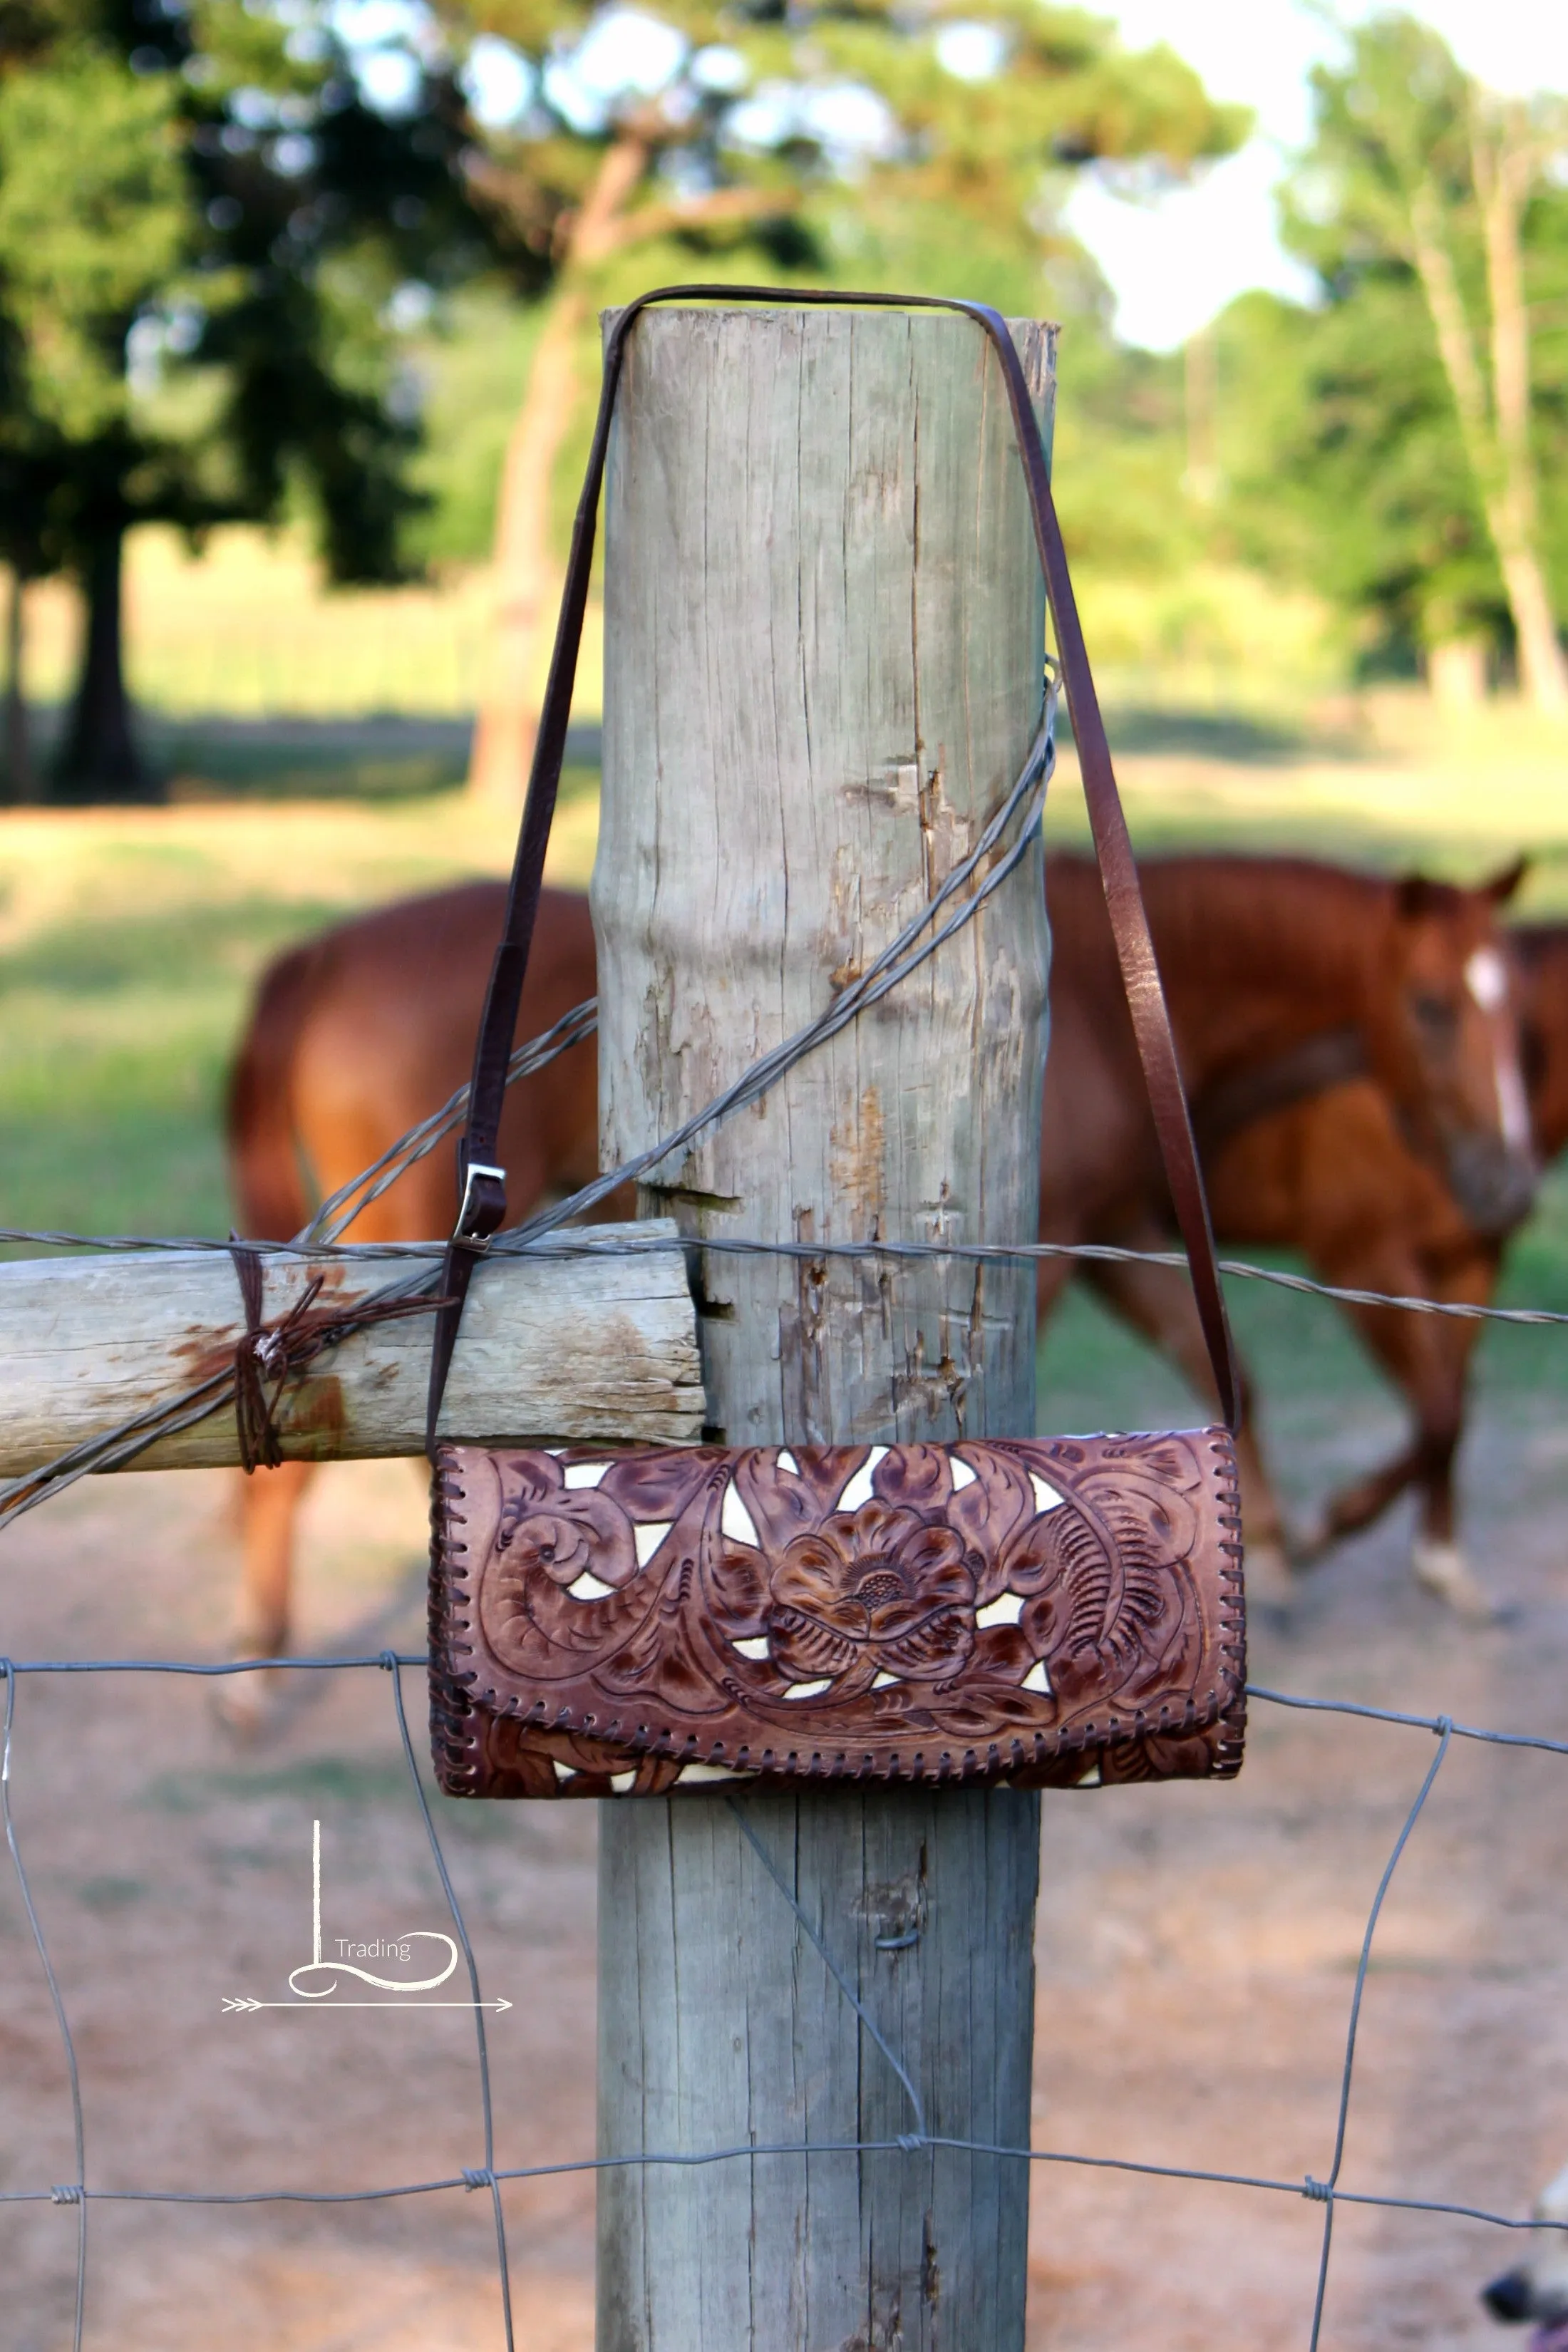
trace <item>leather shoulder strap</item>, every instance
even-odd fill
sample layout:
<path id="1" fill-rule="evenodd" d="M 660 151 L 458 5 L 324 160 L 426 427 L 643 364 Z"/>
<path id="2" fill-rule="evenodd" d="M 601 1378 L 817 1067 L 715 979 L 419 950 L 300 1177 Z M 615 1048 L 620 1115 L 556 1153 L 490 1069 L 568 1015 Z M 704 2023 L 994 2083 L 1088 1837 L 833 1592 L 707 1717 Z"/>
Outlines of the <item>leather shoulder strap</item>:
<path id="1" fill-rule="evenodd" d="M 1166 1178 L 1186 1255 L 1222 1412 L 1233 1430 L 1238 1419 L 1238 1383 L 1206 1202 L 1183 1083 L 1108 744 L 1079 625 L 1040 430 L 1016 348 L 1002 316 L 989 306 L 951 298 L 689 283 L 653 289 L 619 312 L 606 345 L 599 407 L 573 533 L 564 589 L 503 925 L 478 1035 L 468 1123 L 458 1154 L 462 1202 L 444 1265 L 444 1304 L 436 1318 L 426 1427 L 426 1447 L 434 1459 L 436 1427 L 468 1286 L 478 1257 L 506 1219 L 505 1179 L 495 1159 L 510 1058 L 563 757 L 615 400 L 628 336 L 641 312 L 653 305 L 692 301 L 804 307 L 935 309 L 970 316 L 986 336 L 1001 364 L 1012 411 L 1058 650 L 1096 853 Z"/>

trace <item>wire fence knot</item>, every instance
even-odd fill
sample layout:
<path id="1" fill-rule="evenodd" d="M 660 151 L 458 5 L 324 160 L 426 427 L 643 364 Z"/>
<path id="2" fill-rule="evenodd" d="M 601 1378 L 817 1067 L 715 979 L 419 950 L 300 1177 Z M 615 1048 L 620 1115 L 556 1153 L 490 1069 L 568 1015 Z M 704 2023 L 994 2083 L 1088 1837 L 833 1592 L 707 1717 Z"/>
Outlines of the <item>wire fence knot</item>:
<path id="1" fill-rule="evenodd" d="M 1432 1727 L 1434 1734 L 1440 1738 L 1446 1738 L 1451 1735 L 1454 1727 L 1454 1720 L 1451 1716 L 1445 1714 L 1433 1718 Z"/>
<path id="2" fill-rule="evenodd" d="M 928 2145 L 926 2136 L 920 2132 L 897 2135 L 897 2144 L 901 2153 L 911 2154 L 919 2152 Z"/>
<path id="3" fill-rule="evenodd" d="M 1334 2192 L 1331 2183 L 1320 2181 L 1309 2174 L 1305 2179 L 1301 2193 L 1307 2200 L 1330 2204 L 1333 2201 Z"/>
<path id="4" fill-rule="evenodd" d="M 488 2187 L 492 2189 L 496 2187 L 496 2175 L 489 2167 L 462 2168 L 462 2179 L 466 2191 L 472 2191 Z"/>
<path id="5" fill-rule="evenodd" d="M 379 1653 L 377 1662 L 383 1670 L 395 1675 L 401 1663 L 398 1652 L 390 1648 L 385 1648 Z"/>
<path id="6" fill-rule="evenodd" d="M 80 2206 L 84 2200 L 84 2189 L 80 2184 L 64 2184 L 51 2187 L 49 2193 L 51 2202 L 58 2206 Z"/>

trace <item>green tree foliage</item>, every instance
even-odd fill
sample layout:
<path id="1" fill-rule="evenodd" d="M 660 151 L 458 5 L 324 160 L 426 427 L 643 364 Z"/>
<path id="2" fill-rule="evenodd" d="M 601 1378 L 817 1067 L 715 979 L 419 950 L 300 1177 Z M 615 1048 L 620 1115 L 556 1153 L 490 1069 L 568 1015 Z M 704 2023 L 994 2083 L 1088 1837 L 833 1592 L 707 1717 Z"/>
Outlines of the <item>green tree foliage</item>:
<path id="1" fill-rule="evenodd" d="M 297 493 L 313 509 L 329 572 L 341 582 L 400 576 L 403 527 L 418 502 L 406 474 L 416 436 L 401 391 L 390 309 L 404 284 L 451 282 L 494 255 L 494 231 L 474 207 L 461 169 L 469 146 L 461 97 L 443 58 L 412 70 L 396 106 L 367 104 L 343 47 L 312 14 L 217 0 L 26 0 L 0 12 L 0 551 L 24 574 L 64 565 L 81 579 L 89 606 L 84 656 L 58 784 L 64 797 L 134 797 L 148 788 L 132 734 L 121 674 L 120 587 L 124 533 L 141 521 L 170 521 L 195 534 L 224 520 L 274 520 Z M 513 266 L 537 280 L 541 265 L 519 251 Z"/>
<path id="2" fill-rule="evenodd" d="M 1406 669 L 1434 645 L 1473 633 L 1501 643 L 1509 626 L 1501 581 L 1460 443 L 1453 406 L 1417 291 L 1387 278 L 1358 286 L 1354 297 L 1308 313 L 1267 293 L 1244 296 L 1217 324 L 1226 520 L 1243 554 L 1261 568 L 1309 584 L 1361 621 L 1364 656 L 1373 668 Z"/>
<path id="3" fill-rule="evenodd" d="M 134 79 L 109 59 L 83 48 L 34 71 L 11 76 L 0 89 L 0 256 L 11 316 L 24 352 L 26 390 L 36 409 L 70 441 L 88 440 L 124 419 L 124 366 L 105 330 L 111 321 L 132 320 L 148 294 L 169 283 L 184 257 L 186 237 L 182 167 L 168 77 Z"/>
<path id="4" fill-rule="evenodd" d="M 855 261 L 873 277 L 933 267 L 968 291 L 976 268 L 1001 289 L 1037 291 L 1042 252 L 1061 258 L 1067 277 L 1085 278 L 1084 257 L 1057 224 L 1074 170 L 1096 161 L 1170 175 L 1235 149 L 1249 127 L 1246 110 L 1212 102 L 1194 71 L 1166 47 L 1130 53 L 1105 19 L 1031 0 L 994 0 L 978 9 L 951 1 L 913 14 L 885 0 L 756 1 L 721 8 L 709 0 L 661 0 L 657 9 L 591 11 L 541 0 L 448 0 L 447 18 L 458 39 L 474 36 L 512 59 L 519 101 L 511 121 L 493 128 L 483 184 L 541 257 L 566 252 L 608 154 L 620 150 L 626 173 L 595 258 L 600 262 L 660 236 L 712 247 L 736 229 L 753 241 L 759 221 L 781 264 Z M 616 27 L 636 26 L 636 53 L 616 80 Z M 794 238 L 776 226 L 786 215 L 800 224 Z"/>
<path id="5" fill-rule="evenodd" d="M 1062 194 L 1085 162 L 1169 173 L 1236 145 L 1245 128 L 1168 49 L 1125 53 L 1105 22 L 1070 9 L 998 0 L 977 17 L 950 4 L 912 18 L 882 0 L 715 8 L 708 0 L 665 0 L 665 63 L 649 70 L 647 39 L 617 79 L 613 53 L 628 18 L 554 0 L 483 0 L 433 12 L 420 0 L 382 0 L 376 35 L 377 0 L 0 0 L 0 551 L 22 575 L 68 566 L 88 593 L 86 648 L 58 788 L 74 797 L 143 792 L 121 677 L 120 587 L 124 534 L 142 521 L 172 522 L 195 536 L 222 520 L 273 520 L 301 500 L 312 512 L 331 577 L 395 580 L 410 560 L 418 403 L 402 360 L 419 308 L 488 274 L 512 296 L 555 288 L 531 370 L 548 430 L 513 433 L 500 531 L 528 551 L 596 301 L 657 274 L 818 275 L 976 292 L 1020 309 L 1044 306 L 1041 268 L 1098 334 L 1101 289 L 1058 222 Z M 510 68 L 519 100 L 478 134 L 468 96 L 482 89 L 486 58 Z"/>
<path id="6" fill-rule="evenodd" d="M 1495 100 L 1463 74 L 1438 37 L 1405 15 L 1390 13 L 1356 29 L 1343 67 L 1316 71 L 1314 141 L 1286 187 L 1285 241 L 1317 274 L 1321 302 L 1307 311 L 1258 294 L 1243 298 L 1219 324 L 1230 518 L 1252 555 L 1307 577 L 1368 618 L 1374 655 L 1395 659 L 1471 635 L 1515 645 L 1538 699 L 1552 700 L 1555 614 L 1568 613 L 1568 121 L 1555 104 L 1526 109 Z"/>
<path id="7" fill-rule="evenodd" d="M 523 243 L 556 263 L 552 314 L 540 337 L 503 472 L 496 551 L 500 614 L 493 688 L 482 711 L 471 770 L 477 792 L 503 803 L 518 793 L 531 742 L 538 640 L 549 610 L 552 575 L 544 496 L 585 374 L 582 353 L 595 307 L 658 277 L 812 274 L 847 284 L 977 295 L 1015 310 L 1057 308 L 1063 291 L 1100 338 L 1096 273 L 1060 226 L 1061 204 L 1074 173 L 1093 161 L 1152 175 L 1177 173 L 1237 145 L 1247 126 L 1243 110 L 1215 106 L 1194 72 L 1165 47 L 1129 53 L 1104 19 L 1030 0 L 991 0 L 978 11 L 951 0 L 914 14 L 885 0 L 762 0 L 719 9 L 709 0 L 663 0 L 658 10 L 574 15 L 554 0 L 469 0 L 455 24 L 489 44 L 491 73 L 507 58 L 518 99 L 511 121 L 496 123 L 479 184 Z"/>

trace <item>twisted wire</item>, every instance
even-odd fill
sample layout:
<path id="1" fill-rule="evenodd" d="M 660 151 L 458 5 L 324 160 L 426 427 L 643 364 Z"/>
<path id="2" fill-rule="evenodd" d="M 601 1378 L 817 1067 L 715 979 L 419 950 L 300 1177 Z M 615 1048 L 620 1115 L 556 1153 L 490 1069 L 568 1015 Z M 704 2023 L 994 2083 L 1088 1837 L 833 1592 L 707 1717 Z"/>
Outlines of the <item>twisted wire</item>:
<path id="1" fill-rule="evenodd" d="M 1089 1263 L 1151 1265 L 1184 1272 L 1188 1260 L 1181 1250 L 1148 1250 L 1110 1244 L 1050 1242 L 1010 1243 L 900 1240 L 877 1236 L 842 1242 L 772 1240 L 750 1236 L 620 1232 L 610 1235 L 591 1226 L 552 1228 L 512 1228 L 494 1237 L 488 1255 L 522 1258 L 636 1256 L 700 1249 L 719 1255 L 773 1256 L 801 1260 L 835 1259 L 1028 1263 L 1060 1259 Z M 1568 1309 L 1504 1307 L 1331 1284 L 1309 1276 L 1224 1256 L 1216 1261 L 1221 1274 L 1343 1304 L 1508 1326 L 1550 1328 L 1568 1324 Z M 100 1253 L 230 1254 L 231 1244 L 200 1236 L 93 1235 L 51 1229 L 0 1228 L 0 1243 Z M 438 1262 L 445 1255 L 445 1243 L 418 1241 L 350 1244 L 300 1239 L 253 1244 L 265 1256 L 327 1257 L 348 1263 L 414 1259 Z"/>
<path id="2" fill-rule="evenodd" d="M 547 1233 L 568 1218 L 585 1214 L 622 1184 L 636 1180 L 717 1120 L 759 1097 L 817 1046 L 834 1036 L 909 976 L 970 920 L 1022 862 L 1037 839 L 1055 758 L 1056 685 L 1048 673 L 1041 724 L 1019 774 L 972 848 L 872 964 L 816 1019 L 752 1065 L 737 1080 L 655 1145 L 510 1232 L 514 1248 Z M 160 1438 L 207 1417 L 234 1400 L 237 1386 L 232 1368 L 0 1486 L 0 1529 L 83 1475 L 121 1466 Z M 395 1304 L 434 1292 L 435 1266 L 428 1275 L 404 1277 L 345 1307 L 341 1328 L 328 1344 L 336 1345 L 354 1328 L 354 1318 L 384 1316 Z M 570 1025 L 585 1008 L 578 1007 L 539 1042 L 530 1066 L 536 1067 L 577 1040 Z M 432 1149 L 438 1137 L 422 1122 L 418 1150 Z M 959 895 L 995 852 L 995 860 L 966 898 Z M 457 1118 L 455 1096 L 434 1121 Z M 1000 846 L 1016 822 L 1016 836 L 1005 850 Z M 383 1171 L 385 1183 L 395 1181 L 389 1164 Z"/>
<path id="3" fill-rule="evenodd" d="M 756 1101 L 804 1058 L 879 1003 L 966 925 L 1023 861 L 1037 839 L 1056 755 L 1054 730 L 1057 688 L 1050 678 L 1039 729 L 1016 782 L 966 856 L 957 863 L 938 889 L 862 973 L 848 982 L 826 1012 L 749 1066 L 733 1082 L 653 1145 L 509 1231 L 514 1247 L 547 1234 L 570 1220 L 586 1215 L 621 1185 L 638 1181 L 721 1119 Z M 958 896 L 1003 841 L 1016 819 L 1018 835 L 965 898 Z M 954 898 L 959 903 L 939 921 Z"/>
<path id="4" fill-rule="evenodd" d="M 471 1086 L 465 1081 L 437 1111 L 406 1130 L 375 1160 L 325 1199 L 294 1241 L 294 1247 L 330 1247 L 349 1224 L 415 1165 L 460 1126 L 468 1107 Z M 597 1025 L 597 999 L 588 999 L 570 1009 L 552 1027 L 514 1049 L 509 1060 L 506 1080 L 508 1087 L 595 1033 Z"/>
<path id="5" fill-rule="evenodd" d="M 1109 1263 L 1139 1263 L 1184 1269 L 1185 1253 L 1148 1251 L 1096 1244 L 968 1244 L 957 1241 L 788 1242 L 742 1236 L 702 1237 L 625 1232 L 609 1236 L 537 1221 L 496 1237 L 490 1255 L 519 1257 L 627 1257 L 700 1249 L 728 1255 L 766 1255 L 807 1261 L 834 1259 L 1026 1263 L 1057 1259 Z M 192 1426 L 235 1401 L 236 1380 L 230 1368 L 154 1404 L 0 1486 L 0 1529 L 82 1477 L 123 1467 L 157 1442 Z M 1334 1285 L 1245 1261 L 1220 1259 L 1220 1274 L 1352 1305 L 1517 1327 L 1552 1327 L 1568 1324 L 1568 1310 L 1505 1307 L 1461 1301 L 1444 1301 Z M 260 1245 L 270 1254 L 307 1256 L 326 1253 L 352 1261 L 417 1260 L 429 1268 L 367 1293 L 345 1310 L 341 1330 L 321 1341 L 323 1349 L 338 1346 L 365 1322 L 427 1304 L 446 1244 L 419 1243 L 343 1245 L 301 1242 Z M 230 1243 L 127 1236 L 96 1237 L 54 1232 L 4 1229 L 0 1240 L 125 1251 L 150 1249 L 230 1254 Z M 542 1216 L 546 1220 L 596 1205 L 610 1189 L 646 1171 L 705 1120 L 700 1114 L 676 1135 Z"/>

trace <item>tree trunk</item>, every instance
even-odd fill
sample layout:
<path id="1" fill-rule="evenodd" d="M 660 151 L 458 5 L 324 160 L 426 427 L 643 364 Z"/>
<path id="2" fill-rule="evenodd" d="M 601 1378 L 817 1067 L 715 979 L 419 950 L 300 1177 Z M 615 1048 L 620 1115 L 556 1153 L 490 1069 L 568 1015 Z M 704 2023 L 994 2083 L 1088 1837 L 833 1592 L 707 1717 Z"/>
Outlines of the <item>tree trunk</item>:
<path id="1" fill-rule="evenodd" d="M 1536 541 L 1536 499 L 1530 436 L 1530 383 L 1527 320 L 1518 247 L 1519 216 L 1511 176 L 1485 159 L 1479 142 L 1474 151 L 1475 173 L 1485 227 L 1489 295 L 1493 322 L 1490 401 L 1458 278 L 1443 231 L 1439 198 L 1428 184 L 1416 188 L 1411 201 L 1413 255 L 1460 425 L 1461 436 L 1502 577 L 1516 635 L 1521 685 L 1537 709 L 1568 716 L 1568 665 L 1560 644 Z"/>
<path id="2" fill-rule="evenodd" d="M 91 551 L 82 579 L 87 609 L 83 658 L 63 749 L 58 756 L 54 797 L 65 803 L 138 803 L 155 797 L 134 740 L 130 703 L 124 682 L 122 651 L 122 591 L 123 527 L 116 526 L 105 531 Z"/>
<path id="3" fill-rule="evenodd" d="M 1503 106 L 1489 134 L 1479 126 L 1473 142 L 1486 256 L 1486 292 L 1493 323 L 1493 413 L 1498 420 L 1498 520 L 1493 530 L 1519 647 L 1519 679 L 1531 703 L 1560 719 L 1568 714 L 1568 671 L 1540 556 L 1540 504 L 1531 435 L 1531 313 L 1523 283 L 1523 209 L 1531 199 L 1531 129 L 1521 107 Z"/>
<path id="4" fill-rule="evenodd" d="M 1521 107 L 1504 105 L 1489 132 L 1479 125 L 1474 142 L 1477 184 L 1481 201 L 1491 333 L 1491 370 L 1500 474 L 1496 540 L 1516 633 L 1521 686 L 1533 707 L 1556 716 L 1568 715 L 1568 663 L 1560 642 L 1539 552 L 1539 499 L 1532 440 L 1529 320 L 1521 248 L 1522 220 L 1534 170 L 1531 128 Z"/>
<path id="5" fill-rule="evenodd" d="M 953 867 L 1016 774 L 1038 717 L 1043 597 L 1005 397 L 995 362 L 965 320 L 780 310 L 760 313 L 655 312 L 639 322 L 626 361 L 607 487 L 604 816 L 593 895 L 601 979 L 602 1145 L 612 1160 L 644 1147 L 831 1001 L 837 973 L 865 967 Z M 920 2090 L 928 2133 L 1020 2148 L 1029 2131 L 1038 1799 L 1020 1792 L 836 1786 L 779 1795 L 708 1791 L 603 1809 L 600 1874 L 599 2145 L 602 2155 L 892 2139 L 914 2130 L 911 2105 L 740 1828 L 742 1816 Z M 1028 2166 L 929 2147 L 606 2169 L 600 2175 L 597 2352 L 1018 2352 L 1023 2343 Z M 641 1196 L 701 1239 L 1023 1239 L 1036 1233 L 1047 946 L 1038 846 L 978 918 L 892 999 L 785 1076 L 760 1105 L 703 1136 Z M 695 1276 L 711 1434 L 732 1443 L 859 1443 L 1033 1433 L 1033 1273 L 925 1259 L 895 1268 L 697 1252 Z M 1016 330 L 1037 398 L 1050 404 L 1048 331 Z"/>
<path id="6" fill-rule="evenodd" d="M 608 145 L 562 253 L 558 287 L 535 350 L 524 397 L 508 443 L 498 506 L 494 562 L 495 617 L 488 686 L 475 728 L 468 782 L 474 798 L 509 812 L 520 808 L 533 753 L 538 721 L 543 633 L 552 616 L 557 573 L 550 541 L 551 493 L 555 463 L 572 419 L 577 393 L 576 342 L 587 318 L 589 297 L 579 275 L 615 247 L 623 207 L 647 170 L 649 150 L 645 141 L 629 130 Z"/>
<path id="7" fill-rule="evenodd" d="M 1500 561 L 1515 631 L 1521 684 L 1527 699 L 1539 710 L 1555 717 L 1568 717 L 1568 671 L 1541 562 L 1532 544 L 1516 542 L 1500 547 Z"/>
<path id="8" fill-rule="evenodd" d="M 500 492 L 494 563 L 495 603 L 489 685 L 474 731 L 468 782 L 472 796 L 499 809 L 514 811 L 520 806 L 532 757 L 539 712 L 541 637 L 552 614 L 556 572 L 550 544 L 550 500 L 554 465 L 571 421 L 576 396 L 575 342 L 587 315 L 584 293 L 567 287 L 557 294 L 547 314 L 531 366 L 526 392 L 508 442 Z"/>
<path id="9" fill-rule="evenodd" d="M 35 797 L 29 724 L 25 690 L 25 581 L 19 570 L 13 566 L 9 574 L 7 613 L 7 665 L 5 706 L 5 753 L 4 798 L 15 805 L 28 803 Z"/>
<path id="10" fill-rule="evenodd" d="M 1447 713 L 1477 709 L 1485 703 L 1488 692 L 1488 646 L 1484 636 L 1449 636 L 1432 643 L 1426 649 L 1426 672 L 1428 689 L 1436 707 Z"/>
<path id="11" fill-rule="evenodd" d="M 1218 497 L 1221 483 L 1217 441 L 1218 357 L 1215 329 L 1212 324 L 1189 336 L 1184 353 L 1184 398 L 1185 437 L 1185 465 L 1181 486 L 1195 502 L 1211 506 Z"/>

